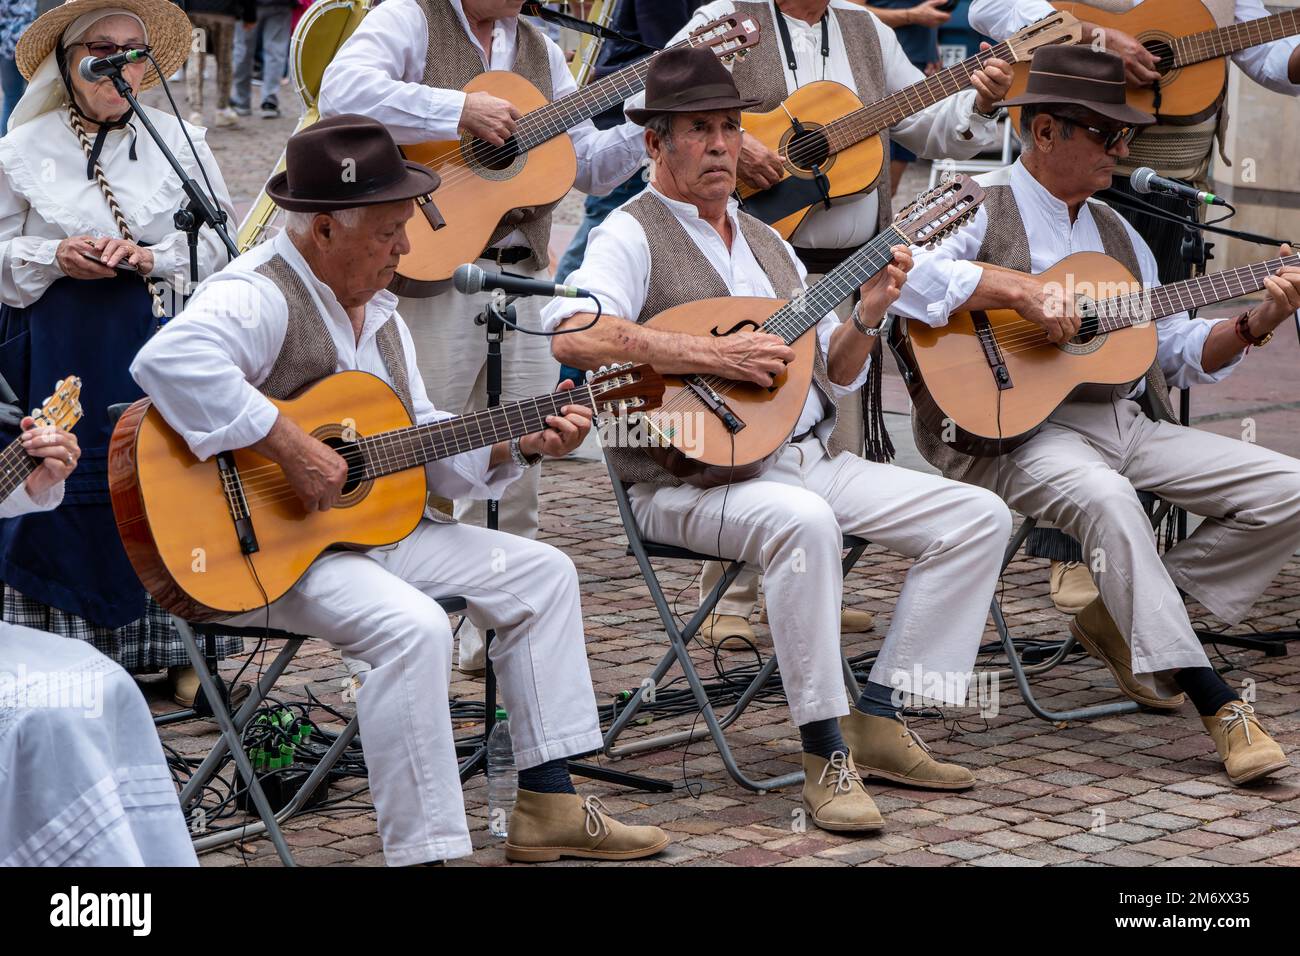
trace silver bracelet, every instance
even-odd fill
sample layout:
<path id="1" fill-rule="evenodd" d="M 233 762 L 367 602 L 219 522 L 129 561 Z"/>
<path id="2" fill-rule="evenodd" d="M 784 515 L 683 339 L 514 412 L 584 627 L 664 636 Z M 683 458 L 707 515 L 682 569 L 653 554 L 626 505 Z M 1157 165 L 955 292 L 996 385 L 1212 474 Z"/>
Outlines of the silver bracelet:
<path id="1" fill-rule="evenodd" d="M 521 443 L 521 438 L 513 438 L 509 443 L 509 449 L 512 460 L 521 467 L 526 468 L 532 467 L 540 462 L 544 456 L 538 455 L 530 457 L 522 452 Z"/>
<path id="2" fill-rule="evenodd" d="M 865 336 L 872 337 L 877 337 L 881 335 L 881 328 L 877 327 L 873 328 L 865 325 L 862 321 L 859 314 L 859 308 L 861 303 L 856 303 L 851 311 L 851 318 L 854 325 L 858 332 Z"/>

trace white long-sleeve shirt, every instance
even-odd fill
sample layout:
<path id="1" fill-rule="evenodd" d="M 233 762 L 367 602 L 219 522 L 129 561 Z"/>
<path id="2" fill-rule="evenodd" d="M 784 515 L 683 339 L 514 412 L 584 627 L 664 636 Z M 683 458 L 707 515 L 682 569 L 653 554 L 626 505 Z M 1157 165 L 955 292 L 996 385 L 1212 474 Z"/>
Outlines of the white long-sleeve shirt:
<path id="1" fill-rule="evenodd" d="M 973 114 L 975 90 L 965 90 L 902 120 L 891 129 L 890 136 L 921 157 L 965 159 L 998 146 L 997 122 Z M 828 17 L 829 55 L 824 61 L 821 54 L 821 26 L 775 11 L 773 15 L 783 17 L 790 33 L 797 69 L 791 72 L 778 34 L 760 37 L 760 42 L 776 44 L 788 93 L 814 81 L 831 80 L 859 93 L 837 17 Z M 878 203 L 875 193 L 848 196 L 833 200 L 829 210 L 819 206 L 812 210 L 791 238 L 795 246 L 819 249 L 850 249 L 860 246 L 876 234 Z M 871 92 L 868 103 L 925 80 L 925 75 L 909 62 L 892 30 L 869 13 L 875 26 L 881 47 L 886 89 Z M 671 41 L 676 42 L 712 20 L 735 12 L 733 0 L 714 0 L 698 8 L 690 21 Z M 832 0 L 830 8 L 863 14 L 862 7 L 843 0 Z M 629 100 L 627 106 L 643 106 L 643 93 Z M 751 91 L 740 90 L 743 97 Z"/>
<path id="2" fill-rule="evenodd" d="M 973 30 L 1000 41 L 1028 24 L 1054 12 L 1052 5 L 1045 0 L 974 0 L 969 10 L 969 21 Z M 1300 43 L 1300 37 L 1290 37 L 1267 44 L 1249 47 L 1231 55 L 1232 61 L 1254 80 L 1266 88 L 1283 94 L 1300 95 L 1300 85 L 1289 81 L 1288 66 L 1290 55 Z M 1234 17 L 1237 22 L 1267 17 L 1269 12 L 1260 0 L 1235 0 Z M 1131 0 L 1131 5 L 1136 7 L 1140 0 Z"/>
<path id="3" fill-rule="evenodd" d="M 651 262 L 650 251 L 642 225 L 630 214 L 618 208 L 590 233 L 584 262 L 566 281 L 591 291 L 600 299 L 603 314 L 636 321 L 642 310 L 648 290 Z M 727 213 L 731 221 L 733 238 L 730 250 L 712 225 L 699 216 L 696 206 L 664 197 L 652 184 L 646 191 L 664 203 L 677 219 L 734 296 L 790 298 L 799 290 L 775 290 L 740 230 L 735 199 L 729 201 Z M 589 300 L 556 298 L 541 312 L 542 329 L 550 332 L 571 315 L 593 311 Z M 814 428 L 826 415 L 814 389 L 810 391 L 793 434 L 799 435 Z M 830 338 L 841 323 L 833 312 L 821 318 L 816 329 L 823 352 L 829 354 Z M 865 383 L 869 368 L 869 358 L 854 381 L 844 387 L 831 381 L 835 401 L 857 391 Z M 804 288 L 807 273 L 789 245 L 785 244 Z"/>
<path id="4" fill-rule="evenodd" d="M 255 386 L 267 378 L 281 350 L 287 329 L 288 306 L 277 284 L 254 270 L 277 253 L 298 273 L 326 324 L 339 357 L 336 371 L 362 370 L 392 385 L 380 353 L 375 333 L 391 318 L 396 318 L 406 359 L 407 377 L 417 424 L 454 417 L 433 407 L 422 382 L 410 333 L 396 311 L 397 297 L 383 290 L 366 304 L 362 332 L 357 338 L 347 313 L 326 284 L 317 278 L 285 232 L 244 254 L 199 288 L 179 317 L 166 325 L 140 350 L 130 369 L 132 376 L 200 460 L 221 452 L 248 447 L 266 436 L 278 417 L 278 410 Z M 523 472 L 513 461 L 489 468 L 490 447 L 484 447 L 425 465 L 430 487 L 443 497 L 496 497 Z"/>
<path id="5" fill-rule="evenodd" d="M 942 242 L 936 249 L 914 253 L 914 266 L 900 295 L 890 311 L 940 328 L 972 296 L 982 277 L 984 268 L 975 261 L 988 227 L 987 209 L 980 207 L 972 221 Z M 975 178 L 983 185 L 1010 184 L 1029 240 L 1033 273 L 1040 273 L 1074 252 L 1105 252 L 1092 212 L 1093 201 L 1084 204 L 1071 224 L 1067 205 L 1047 191 L 1018 160 L 1012 166 Z M 1200 356 L 1211 328 L 1221 320 L 1191 319 L 1185 311 L 1157 320 L 1157 360 L 1170 386 L 1181 387 L 1219 382 L 1241 361 L 1241 354 L 1213 374 L 1203 370 Z M 1124 225 L 1136 253 L 1144 286 L 1159 286 L 1157 265 L 1148 245 L 1125 220 Z M 1139 395 L 1145 386 L 1140 382 L 1132 395 Z"/>
<path id="6" fill-rule="evenodd" d="M 47 490 L 36 499 L 28 492 L 25 481 L 18 485 L 8 497 L 0 501 L 0 518 L 9 518 L 31 513 L 54 510 L 61 504 L 64 493 L 65 483 L 61 481 Z"/>
<path id="7" fill-rule="evenodd" d="M 387 0 L 369 11 L 354 34 L 343 45 L 324 73 L 319 104 L 322 117 L 343 113 L 360 113 L 383 123 L 399 144 L 460 139 L 458 128 L 467 95 L 459 90 L 438 89 L 422 84 L 429 41 L 428 21 L 416 0 Z M 643 162 L 645 155 L 643 130 L 628 122 L 608 130 L 598 130 L 588 119 L 568 131 L 577 155 L 576 189 L 602 196 L 627 179 Z M 517 22 L 514 17 L 496 21 L 490 50 L 484 50 L 470 29 L 459 0 L 449 0 L 469 40 L 482 59 L 485 70 L 511 70 L 515 61 Z M 549 57 L 553 102 L 578 90 L 562 52 L 548 36 L 545 41 Z M 500 246 L 523 245 L 522 236 L 515 234 L 500 242 Z"/>
<path id="8" fill-rule="evenodd" d="M 65 275 L 55 259 L 60 241 L 74 235 L 121 236 L 108 205 L 95 181 L 86 177 L 87 160 L 63 108 L 40 115 L 0 138 L 0 301 L 13 307 L 26 307 L 40 298 L 52 283 Z M 173 215 L 186 201 L 178 178 L 139 120 L 132 120 L 134 131 L 124 128 L 108 132 L 98 160 L 137 242 L 148 245 L 155 261 L 150 275 L 169 282 L 179 276 L 188 281 L 189 257 L 186 233 L 175 230 Z M 180 123 L 170 114 L 144 106 L 146 112 L 190 176 L 206 185 L 183 136 Z M 236 221 L 230 196 L 202 129 L 185 124 L 196 151 L 212 183 L 217 202 L 232 223 Z M 199 277 L 211 275 L 227 262 L 227 252 L 215 233 L 206 227 L 199 232 Z M 137 159 L 129 158 L 133 135 Z"/>

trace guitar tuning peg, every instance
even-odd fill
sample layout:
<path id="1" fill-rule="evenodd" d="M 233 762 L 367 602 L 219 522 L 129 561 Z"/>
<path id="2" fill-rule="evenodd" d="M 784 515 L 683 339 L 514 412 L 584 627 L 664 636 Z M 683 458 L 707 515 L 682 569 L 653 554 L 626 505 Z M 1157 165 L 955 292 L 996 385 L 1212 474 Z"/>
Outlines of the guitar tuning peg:
<path id="1" fill-rule="evenodd" d="M 593 380 L 595 376 L 595 372 L 592 370 L 586 370 L 584 380 L 589 383 Z"/>

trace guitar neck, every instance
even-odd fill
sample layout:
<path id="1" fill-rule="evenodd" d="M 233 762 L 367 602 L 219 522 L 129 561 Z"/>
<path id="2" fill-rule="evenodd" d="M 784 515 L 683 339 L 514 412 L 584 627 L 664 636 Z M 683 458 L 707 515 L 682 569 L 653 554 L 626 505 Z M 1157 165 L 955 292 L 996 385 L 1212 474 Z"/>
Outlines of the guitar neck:
<path id="1" fill-rule="evenodd" d="M 822 318 L 846 300 L 866 281 L 886 267 L 892 259 L 891 246 L 909 242 L 891 225 L 861 247 L 842 263 L 833 269 L 814 285 L 797 296 L 771 316 L 764 324 L 763 331 L 782 336 L 789 345 L 818 324 Z"/>
<path id="2" fill-rule="evenodd" d="M 1264 287 L 1264 280 L 1282 267 L 1300 265 L 1300 255 L 1292 255 L 1209 275 L 1161 286 L 1133 294 L 1108 298 L 1096 303 L 1100 331 L 1108 332 L 1247 295 Z"/>
<path id="3" fill-rule="evenodd" d="M 1016 62 L 1009 43 L 1004 41 L 926 79 L 871 104 L 866 105 L 826 125 L 823 130 L 832 153 L 843 150 L 956 93 L 971 86 L 971 76 L 991 58 L 1001 58 L 1009 62 Z"/>
<path id="4" fill-rule="evenodd" d="M 0 454 L 0 502 L 5 501 L 26 479 L 40 464 L 39 460 L 27 454 L 19 439 L 14 439 Z"/>
<path id="5" fill-rule="evenodd" d="M 1267 43 L 1300 33 L 1300 9 L 1294 9 L 1270 16 L 1242 22 L 1178 38 L 1172 44 L 1175 56 L 1174 66 L 1184 66 L 1227 55 L 1250 47 Z"/>
<path id="6" fill-rule="evenodd" d="M 585 121 L 643 91 L 650 66 L 661 53 L 669 49 L 706 45 L 710 41 L 706 34 L 699 37 L 689 37 L 562 98 L 531 111 L 523 116 L 518 122 L 514 139 L 521 151 L 530 150 L 564 133 Z"/>
<path id="7" fill-rule="evenodd" d="M 591 385 L 585 385 L 566 391 L 506 404 L 471 414 L 358 439 L 355 447 L 361 451 L 364 463 L 364 479 L 376 478 L 490 445 L 540 431 L 546 427 L 545 418 L 560 414 L 560 409 L 569 405 L 583 405 L 593 409 L 596 403 Z"/>

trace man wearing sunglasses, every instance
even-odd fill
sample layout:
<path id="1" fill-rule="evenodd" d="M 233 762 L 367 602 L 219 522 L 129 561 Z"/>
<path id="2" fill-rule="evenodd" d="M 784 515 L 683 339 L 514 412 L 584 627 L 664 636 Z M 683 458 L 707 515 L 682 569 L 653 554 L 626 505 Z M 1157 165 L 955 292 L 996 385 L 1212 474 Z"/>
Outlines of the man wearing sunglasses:
<path id="1" fill-rule="evenodd" d="M 1248 343 L 1265 337 L 1300 305 L 1300 268 L 1285 268 L 1267 281 L 1265 300 L 1234 320 L 1190 319 L 1185 312 L 1157 320 L 1157 357 L 1144 378 L 1126 385 L 1075 390 L 1030 440 L 1000 457 L 973 458 L 959 453 L 914 418 L 919 449 L 942 473 L 994 490 L 1016 511 L 1050 523 L 1080 540 L 1093 562 L 1100 597 L 1081 611 L 1070 628 L 1078 641 L 1105 664 L 1124 693 L 1151 709 L 1174 710 L 1190 698 L 1214 741 L 1234 785 L 1256 780 L 1289 766 L 1284 752 L 1264 731 L 1250 706 L 1212 669 L 1188 618 L 1180 589 L 1224 621 L 1238 623 L 1300 545 L 1300 462 L 1256 445 L 1177 425 L 1168 402 L 1168 384 L 1180 387 L 1223 380 L 1239 362 Z M 1092 195 L 1108 186 L 1135 130 L 1155 120 L 1126 104 L 1123 60 L 1082 45 L 1042 48 L 1033 57 L 1026 94 L 1000 105 L 1021 107 L 1023 155 L 1013 166 L 979 178 L 988 196 L 971 223 L 934 251 L 920 254 L 893 311 L 938 327 L 955 312 L 1008 308 L 1043 328 L 1052 342 L 1063 343 L 1081 328 L 1072 297 L 1034 277 L 1074 252 L 1101 252 L 1117 260 L 1146 286 L 1159 285 L 1155 257 L 1135 229 Z M 1149 491 L 1206 518 L 1190 536 L 1161 556 L 1135 488 Z"/>

